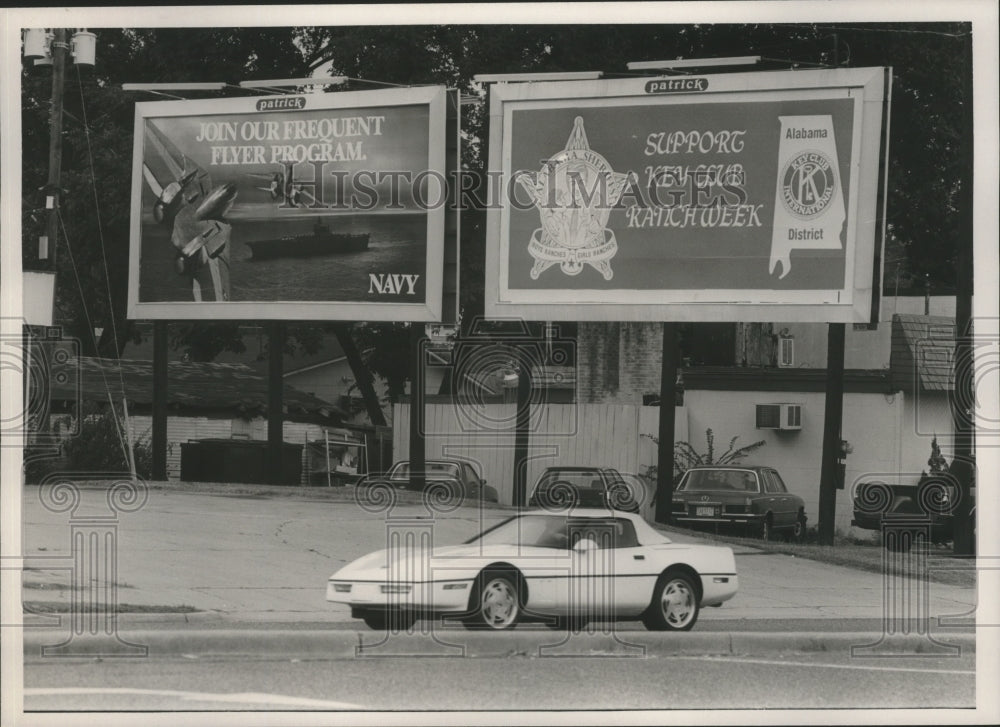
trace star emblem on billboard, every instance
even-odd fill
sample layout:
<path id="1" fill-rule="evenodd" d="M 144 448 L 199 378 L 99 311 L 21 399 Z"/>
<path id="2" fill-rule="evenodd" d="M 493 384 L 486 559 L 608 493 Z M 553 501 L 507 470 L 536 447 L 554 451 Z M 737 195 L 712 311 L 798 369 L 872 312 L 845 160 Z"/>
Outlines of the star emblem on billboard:
<path id="1" fill-rule="evenodd" d="M 528 245 L 528 252 L 535 260 L 529 276 L 534 280 L 550 267 L 558 263 L 564 274 L 572 276 L 578 275 L 586 265 L 592 266 L 607 280 L 612 280 L 613 273 L 610 263 L 618 248 L 614 232 L 606 227 L 610 212 L 619 201 L 624 191 L 628 175 L 614 172 L 605 158 L 590 148 L 582 117 L 577 116 L 565 149 L 544 162 L 541 170 L 517 176 L 517 181 L 530 196 L 540 215 L 541 227 L 534 231 Z"/>

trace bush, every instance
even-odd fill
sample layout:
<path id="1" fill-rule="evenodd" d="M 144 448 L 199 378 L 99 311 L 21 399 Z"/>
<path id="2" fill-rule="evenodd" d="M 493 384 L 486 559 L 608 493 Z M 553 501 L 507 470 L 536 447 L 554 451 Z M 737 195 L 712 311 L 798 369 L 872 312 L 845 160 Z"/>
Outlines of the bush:
<path id="1" fill-rule="evenodd" d="M 123 446 L 124 434 L 121 415 L 107 407 L 85 406 L 80 414 L 82 421 L 79 434 L 64 440 L 58 457 L 39 458 L 30 454 L 30 450 L 25 453 L 25 473 L 27 482 L 38 482 L 46 475 L 56 471 L 129 473 L 129 462 Z M 150 479 L 152 468 L 152 449 L 148 436 L 141 436 L 133 442 L 135 464 L 137 474 L 144 479 Z"/>

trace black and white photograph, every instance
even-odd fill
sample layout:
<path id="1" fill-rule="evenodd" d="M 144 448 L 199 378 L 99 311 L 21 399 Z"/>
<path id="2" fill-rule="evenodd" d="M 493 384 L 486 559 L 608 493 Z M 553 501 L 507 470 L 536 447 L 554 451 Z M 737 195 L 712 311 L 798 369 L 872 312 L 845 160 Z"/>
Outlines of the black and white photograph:
<path id="1" fill-rule="evenodd" d="M 2 725 L 707 724 L 997 724 L 1000 715 L 1000 543 L 994 526 L 1000 458 L 1000 154 L 998 6 L 986 0 L 887 2 L 699 2 L 51 7 L 0 8 L 0 392 L 0 653 Z"/>

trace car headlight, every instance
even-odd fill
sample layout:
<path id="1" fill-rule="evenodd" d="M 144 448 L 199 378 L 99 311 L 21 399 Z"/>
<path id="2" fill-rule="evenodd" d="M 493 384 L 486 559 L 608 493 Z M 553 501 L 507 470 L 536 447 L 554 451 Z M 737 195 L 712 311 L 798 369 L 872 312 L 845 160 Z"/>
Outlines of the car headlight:
<path id="1" fill-rule="evenodd" d="M 333 586 L 335 592 L 347 593 L 351 591 L 352 585 L 348 583 L 334 583 Z"/>

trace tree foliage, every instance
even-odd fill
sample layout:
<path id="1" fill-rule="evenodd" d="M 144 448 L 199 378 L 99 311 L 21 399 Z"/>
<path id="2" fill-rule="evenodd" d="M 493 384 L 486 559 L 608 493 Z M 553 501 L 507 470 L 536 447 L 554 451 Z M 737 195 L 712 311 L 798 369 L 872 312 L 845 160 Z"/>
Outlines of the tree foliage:
<path id="1" fill-rule="evenodd" d="M 141 99 L 120 89 L 123 82 L 224 81 L 305 76 L 316 68 L 355 79 L 402 85 L 442 83 L 484 102 L 484 88 L 472 79 L 478 73 L 602 70 L 610 77 L 625 73 L 628 60 L 761 54 L 764 68 L 892 65 L 893 81 L 889 153 L 888 228 L 885 281 L 890 292 L 898 274 L 903 289 L 927 277 L 936 290 L 954 287 L 960 216 L 972 214 L 956 203 L 962 184 L 971 184 L 971 168 L 964 160 L 973 136 L 963 117 L 963 105 L 970 103 L 971 33 L 967 24 L 853 24 L 848 27 L 806 23 L 802 24 L 634 25 L 477 25 L 238 28 L 100 29 L 97 67 L 91 71 L 68 65 L 65 98 L 62 219 L 65 234 L 58 251 L 57 318 L 70 335 L 80 337 L 85 354 L 115 355 L 137 333 L 125 316 L 134 102 Z M 45 227 L 44 192 L 48 169 L 50 73 L 26 68 L 22 77 L 24 267 L 37 268 L 37 239 Z M 485 215 L 481 208 L 463 212 L 461 244 L 461 306 L 467 319 L 482 312 Z M 396 391 L 402 374 L 397 356 L 410 344 L 397 325 L 366 325 L 361 334 L 374 352 L 367 361 Z M 174 336 L 174 344 L 203 359 L 238 346 L 234 323 L 189 324 Z M 462 106 L 464 138 L 462 166 L 473 173 L 485 170 L 488 111 L 485 103 Z M 309 326 L 289 332 L 290 346 L 309 346 Z M 354 79 L 347 90 L 378 87 Z M 104 328 L 103 336 L 95 340 L 93 328 Z"/>

